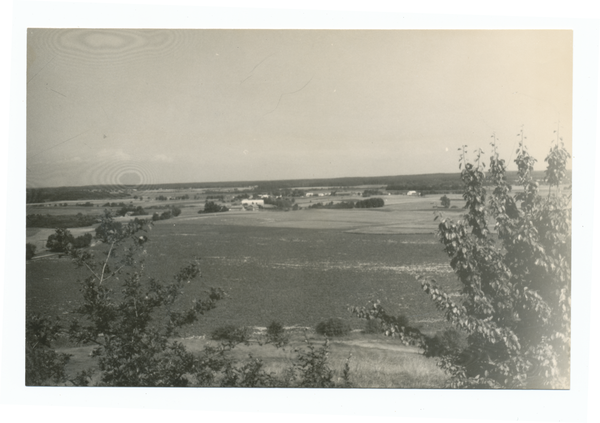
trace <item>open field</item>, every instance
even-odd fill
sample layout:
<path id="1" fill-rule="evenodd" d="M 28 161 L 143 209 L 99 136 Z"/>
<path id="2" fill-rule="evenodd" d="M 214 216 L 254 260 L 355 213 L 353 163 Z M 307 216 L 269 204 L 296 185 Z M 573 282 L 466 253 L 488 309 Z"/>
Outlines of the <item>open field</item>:
<path id="1" fill-rule="evenodd" d="M 286 325 L 312 330 L 320 321 L 333 317 L 345 318 L 356 332 L 363 329 L 365 322 L 349 315 L 348 306 L 362 306 L 379 299 L 390 313 L 406 315 L 412 324 L 430 334 L 447 327 L 443 317 L 420 287 L 415 274 L 429 274 L 450 292 L 456 292 L 458 285 L 435 234 L 434 207 L 440 201 L 425 197 L 390 196 L 385 207 L 378 209 L 324 210 L 234 212 L 199 215 L 195 207 L 183 207 L 180 217 L 156 222 L 149 234 L 150 241 L 147 245 L 146 274 L 166 281 L 194 257 L 201 257 L 202 277 L 186 286 L 182 307 L 210 286 L 218 286 L 227 290 L 229 297 L 195 323 L 180 332 L 192 350 L 200 347 L 212 330 L 226 324 L 263 328 L 276 319 Z M 435 360 L 427 358 L 391 339 L 356 333 L 331 343 L 331 367 L 340 372 L 349 353 L 354 357 L 351 366 L 356 387 L 442 387 L 445 377 L 435 365 Z M 42 253 L 46 238 L 54 230 L 29 228 L 27 240 L 37 244 L 39 257 L 26 263 L 26 308 L 28 313 L 46 313 L 68 319 L 70 312 L 80 299 L 78 280 L 88 275 L 84 269 L 76 269 L 68 259 Z M 261 349 L 260 354 L 270 371 L 281 373 L 290 359 L 282 351 Z M 62 342 L 62 350 L 75 354 L 72 365 L 75 370 L 90 365 L 87 349 Z M 74 236 L 94 229 L 89 227 L 72 229 Z M 444 213 L 455 216 L 461 209 L 446 209 Z M 104 246 L 95 244 L 90 250 L 100 253 Z M 251 348 L 248 352 L 242 347 L 237 354 L 258 353 Z M 459 204 L 459 198 L 453 198 L 453 204 Z M 301 336 L 294 340 L 301 346 Z"/>
<path id="2" fill-rule="evenodd" d="M 230 291 L 230 298 L 208 315 L 196 326 L 188 329 L 188 335 L 201 335 L 221 324 L 243 324 L 265 327 L 274 318 L 288 325 L 314 326 L 320 321 L 333 316 L 348 318 L 347 305 L 364 305 L 367 301 L 379 299 L 396 313 L 403 313 L 426 330 L 434 331 L 443 326 L 442 317 L 422 291 L 413 274 L 420 273 L 432 274 L 453 290 L 454 277 L 436 236 L 430 198 L 405 198 L 381 209 L 329 210 L 303 210 L 295 212 L 231 212 L 212 215 L 198 215 L 194 209 L 184 209 L 180 217 L 156 223 L 149 236 L 146 271 L 151 275 L 166 279 L 195 257 L 201 257 L 202 279 L 185 288 L 190 300 L 209 286 L 220 286 Z M 74 269 L 70 261 L 54 257 L 35 259 L 27 264 L 27 311 L 43 311 L 58 314 L 66 313 L 79 296 L 77 279 L 85 276 L 85 272 Z M 39 230 L 28 239 L 40 245 L 52 230 Z M 364 322 L 352 320 L 353 327 L 360 328 Z M 81 228 L 72 232 L 76 235 L 91 228 Z"/>

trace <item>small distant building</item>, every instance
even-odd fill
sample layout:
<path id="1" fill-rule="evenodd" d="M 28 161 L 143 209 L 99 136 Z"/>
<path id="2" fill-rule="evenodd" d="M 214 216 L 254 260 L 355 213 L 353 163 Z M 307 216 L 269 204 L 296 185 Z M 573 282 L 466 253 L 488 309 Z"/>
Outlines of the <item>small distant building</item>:
<path id="1" fill-rule="evenodd" d="M 418 194 L 418 192 L 416 191 L 409 191 L 408 190 L 407 195 L 412 196 L 417 196 Z"/>

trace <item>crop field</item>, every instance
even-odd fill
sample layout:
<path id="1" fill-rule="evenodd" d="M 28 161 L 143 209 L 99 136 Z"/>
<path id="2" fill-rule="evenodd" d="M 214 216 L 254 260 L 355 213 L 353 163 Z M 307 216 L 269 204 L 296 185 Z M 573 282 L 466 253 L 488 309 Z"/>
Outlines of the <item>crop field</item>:
<path id="1" fill-rule="evenodd" d="M 457 291 L 456 281 L 436 236 L 432 199 L 403 197 L 381 209 L 327 210 L 303 210 L 295 212 L 233 212 L 198 216 L 196 208 L 185 208 L 178 218 L 157 222 L 149 234 L 150 241 L 147 245 L 146 273 L 165 281 L 196 256 L 201 258 L 202 277 L 185 287 L 186 301 L 190 301 L 210 286 L 218 286 L 227 290 L 229 297 L 196 324 L 186 329 L 184 336 L 201 336 L 218 326 L 228 324 L 264 327 L 274 320 L 279 320 L 287 326 L 313 327 L 321 321 L 333 317 L 346 318 L 355 329 L 363 328 L 364 322 L 350 317 L 347 307 L 366 305 L 368 301 L 380 300 L 392 313 L 405 315 L 425 332 L 434 332 L 444 327 L 443 317 L 423 292 L 414 275 L 421 274 L 431 275 L 451 292 Z M 83 269 L 75 269 L 69 260 L 55 255 L 27 262 L 26 311 L 66 315 L 79 298 L 78 280 L 87 275 Z M 27 232 L 40 243 L 46 235 L 46 230 Z M 461 209 L 447 209 L 446 214 L 454 214 Z M 92 250 L 103 248 L 97 244 Z"/>

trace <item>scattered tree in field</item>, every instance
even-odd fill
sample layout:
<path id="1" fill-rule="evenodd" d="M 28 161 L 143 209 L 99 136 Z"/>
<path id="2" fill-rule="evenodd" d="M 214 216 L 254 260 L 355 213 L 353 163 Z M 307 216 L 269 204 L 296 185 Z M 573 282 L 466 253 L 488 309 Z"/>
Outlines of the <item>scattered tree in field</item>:
<path id="1" fill-rule="evenodd" d="M 445 195 L 440 198 L 441 204 L 443 208 L 449 208 L 451 203 L 450 199 Z"/>
<path id="2" fill-rule="evenodd" d="M 49 236 L 46 242 L 46 248 L 53 252 L 63 252 L 67 250 L 73 239 L 73 234 L 72 236 L 68 229 L 62 229 L 58 228 L 60 229 L 56 229 L 56 232 Z"/>
<path id="3" fill-rule="evenodd" d="M 422 286 L 452 325 L 466 336 L 466 347 L 458 349 L 456 344 L 445 353 L 438 364 L 451 374 L 451 387 L 488 388 L 553 388 L 569 386 L 571 322 L 571 195 L 560 190 L 569 155 L 559 138 L 547 157 L 546 181 L 549 185 L 547 194 L 540 193 L 531 175 L 535 159 L 528 154 L 522 133 L 515 161 L 523 191 L 513 194 L 505 176 L 506 164 L 498 155 L 495 143 L 487 177 L 480 157 L 483 153 L 479 150 L 474 164 L 468 161 L 465 146 L 461 150 L 461 176 L 468 213 L 458 222 L 443 217 L 439 224 L 439 238 L 451 260 L 450 264 L 462 285 L 460 301 L 456 302 L 438 286 L 435 280 L 420 276 Z M 409 333 L 404 329 L 390 323 L 390 330 L 424 347 L 427 340 L 420 332 Z M 364 317 L 386 317 L 385 311 L 375 306 L 375 310 L 355 309 L 355 313 Z M 497 237 L 491 234 L 488 225 L 489 220 L 494 219 Z M 486 180 L 495 186 L 489 195 L 485 186 Z"/>
<path id="4" fill-rule="evenodd" d="M 88 233 L 76 238 L 72 235 L 68 229 L 57 228 L 55 233 L 49 236 L 46 243 L 46 248 L 53 252 L 66 252 L 71 249 L 83 248 L 89 246 L 92 239 L 92 235 Z"/>
<path id="5" fill-rule="evenodd" d="M 222 206 L 212 201 L 206 201 L 205 205 L 203 210 L 199 210 L 198 213 L 212 213 L 225 212 L 230 210 L 225 206 Z"/>

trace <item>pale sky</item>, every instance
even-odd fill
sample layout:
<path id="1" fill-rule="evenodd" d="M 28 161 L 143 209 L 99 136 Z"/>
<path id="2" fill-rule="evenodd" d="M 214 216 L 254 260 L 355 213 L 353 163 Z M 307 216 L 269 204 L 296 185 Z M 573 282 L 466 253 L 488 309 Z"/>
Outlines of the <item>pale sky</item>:
<path id="1" fill-rule="evenodd" d="M 492 134 L 496 133 L 503 158 L 513 160 L 518 132 L 523 128 L 530 152 L 538 159 L 537 169 L 544 169 L 544 158 L 557 129 L 571 152 L 572 88 L 572 32 L 564 30 L 428 30 L 154 30 L 30 29 L 28 35 L 27 106 L 27 187 L 129 183 L 201 182 L 398 175 L 458 171 L 458 147 L 467 143 L 469 152 L 480 146 L 488 153 Z"/>

